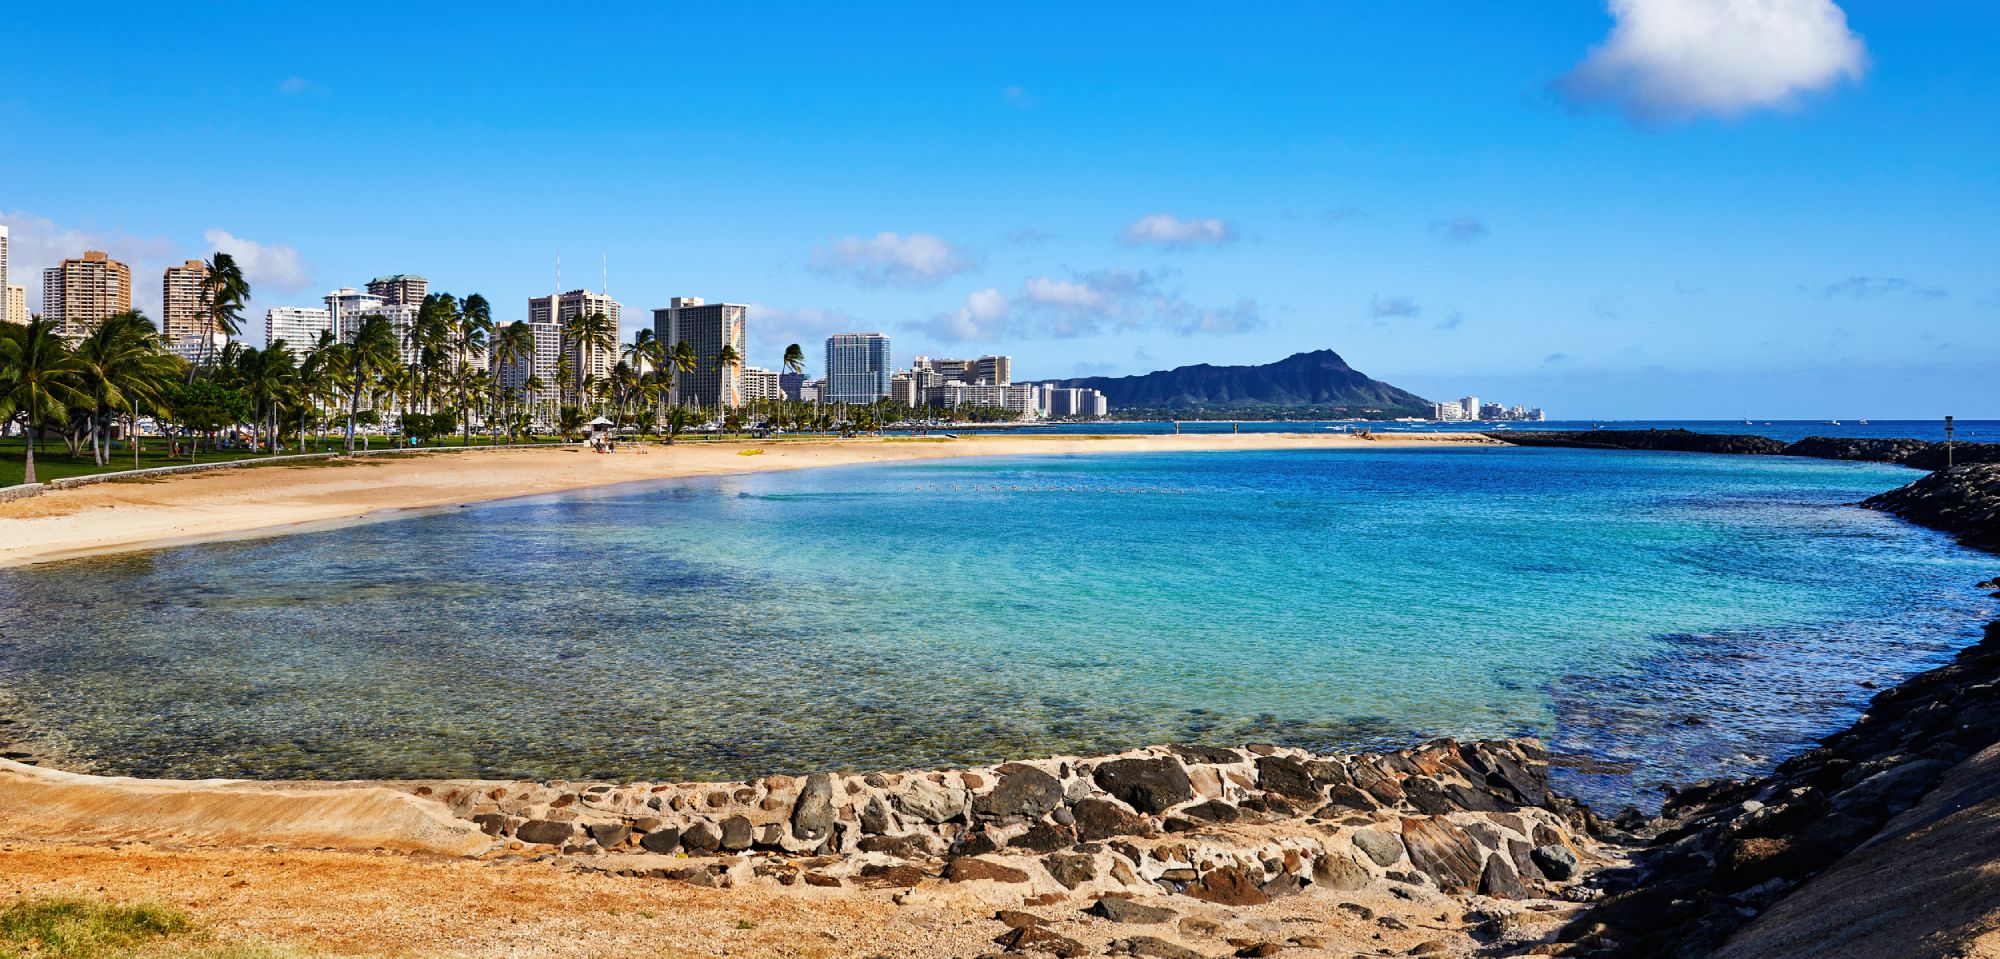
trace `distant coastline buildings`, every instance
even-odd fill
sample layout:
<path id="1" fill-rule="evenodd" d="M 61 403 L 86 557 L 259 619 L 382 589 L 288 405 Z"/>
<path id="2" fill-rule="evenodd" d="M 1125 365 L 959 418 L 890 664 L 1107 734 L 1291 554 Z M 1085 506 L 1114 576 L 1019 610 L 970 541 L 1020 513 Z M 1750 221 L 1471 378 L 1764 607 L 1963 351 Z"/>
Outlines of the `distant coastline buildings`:
<path id="1" fill-rule="evenodd" d="M 1458 401 L 1432 404 L 1431 419 L 1438 421 L 1529 421 L 1540 422 L 1546 420 L 1546 415 L 1542 408 L 1527 408 L 1517 404 L 1510 407 L 1497 403 L 1482 403 L 1477 396 L 1465 396 Z"/>

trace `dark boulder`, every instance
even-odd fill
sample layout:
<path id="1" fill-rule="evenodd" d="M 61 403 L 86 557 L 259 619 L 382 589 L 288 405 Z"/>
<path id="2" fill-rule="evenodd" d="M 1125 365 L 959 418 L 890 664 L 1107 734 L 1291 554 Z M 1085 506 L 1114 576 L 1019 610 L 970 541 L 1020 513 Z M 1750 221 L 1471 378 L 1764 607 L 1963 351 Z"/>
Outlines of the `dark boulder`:
<path id="1" fill-rule="evenodd" d="M 1189 775 L 1179 762 L 1166 758 L 1124 758 L 1101 764 L 1093 771 L 1093 778 L 1100 789 L 1145 814 L 1160 814 L 1195 797 Z"/>
<path id="2" fill-rule="evenodd" d="M 991 792 L 974 798 L 972 808 L 975 815 L 990 820 L 1036 819 L 1046 815 L 1063 802 L 1063 789 L 1060 781 L 1042 770 L 1022 764 L 1010 763 L 996 769 L 999 780 Z"/>
<path id="3" fill-rule="evenodd" d="M 1264 756 L 1257 759 L 1258 786 L 1267 792 L 1298 799 L 1317 800 L 1321 798 L 1320 788 L 1311 773 L 1303 763 L 1287 757 L 1277 756 Z"/>
<path id="4" fill-rule="evenodd" d="M 835 820 L 831 774 L 821 772 L 808 777 L 795 806 L 792 818 L 792 834 L 795 839 L 807 842 L 822 842 L 831 837 Z"/>

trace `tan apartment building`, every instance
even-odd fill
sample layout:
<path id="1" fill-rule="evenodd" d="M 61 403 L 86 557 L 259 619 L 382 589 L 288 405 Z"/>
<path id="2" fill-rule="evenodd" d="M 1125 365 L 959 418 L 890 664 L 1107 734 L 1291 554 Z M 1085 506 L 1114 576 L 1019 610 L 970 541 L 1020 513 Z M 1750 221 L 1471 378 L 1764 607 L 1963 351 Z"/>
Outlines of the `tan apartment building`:
<path id="1" fill-rule="evenodd" d="M 28 310 L 25 287 L 17 284 L 6 285 L 4 305 L 6 321 L 24 324 L 29 322 L 31 315 Z"/>
<path id="2" fill-rule="evenodd" d="M 84 337 L 106 318 L 132 309 L 132 287 L 129 267 L 122 262 L 111 259 L 103 251 L 88 251 L 80 258 L 65 259 L 62 265 L 44 270 L 43 314 L 46 319 L 60 323 L 60 334 L 67 337 Z"/>
<path id="3" fill-rule="evenodd" d="M 209 315 L 210 295 L 206 287 L 208 269 L 203 260 L 191 259 L 181 265 L 166 267 L 163 278 L 161 331 L 169 343 L 212 333 L 212 319 Z"/>
<path id="4" fill-rule="evenodd" d="M 370 279 L 366 285 L 366 292 L 382 298 L 386 305 L 421 305 L 428 293 L 428 280 L 421 276 L 410 274 L 397 274 Z"/>

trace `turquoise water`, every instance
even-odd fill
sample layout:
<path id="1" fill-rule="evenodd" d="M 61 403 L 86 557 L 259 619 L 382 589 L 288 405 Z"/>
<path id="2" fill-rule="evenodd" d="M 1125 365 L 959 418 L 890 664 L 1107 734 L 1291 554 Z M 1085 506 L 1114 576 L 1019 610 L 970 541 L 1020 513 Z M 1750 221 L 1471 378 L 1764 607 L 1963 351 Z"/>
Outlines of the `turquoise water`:
<path id="1" fill-rule="evenodd" d="M 1320 747 L 1397 744 L 1432 736 L 1540 735 L 1597 767 L 1567 782 L 1599 802 L 1641 801 L 1659 784 L 1758 768 L 1850 718 L 1872 683 L 1887 685 L 1971 642 L 1995 603 L 1973 586 L 1994 564 L 1929 532 L 1848 504 L 1917 476 L 1899 467 L 1805 460 L 1498 448 L 1111 455 L 942 461 L 648 484 L 492 504 L 343 530 L 86 560 L 0 573 L 0 682 L 22 724 L 70 762 L 119 773 L 174 776 L 699 778 L 827 768 L 926 767 L 1173 741 L 1273 741 Z"/>

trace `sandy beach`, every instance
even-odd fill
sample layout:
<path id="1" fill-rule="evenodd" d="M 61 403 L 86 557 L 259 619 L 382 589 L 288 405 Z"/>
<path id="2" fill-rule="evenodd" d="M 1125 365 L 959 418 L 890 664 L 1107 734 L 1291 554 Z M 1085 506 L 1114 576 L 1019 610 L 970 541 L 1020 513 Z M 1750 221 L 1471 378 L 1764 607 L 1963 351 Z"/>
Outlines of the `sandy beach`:
<path id="1" fill-rule="evenodd" d="M 1286 449 L 1357 449 L 1494 444 L 1476 433 L 1365 438 L 1349 434 L 1205 434 L 1172 436 L 973 436 L 954 439 L 906 438 L 696 442 L 627 446 L 612 454 L 594 454 L 584 447 L 431 453 L 294 466 L 265 466 L 86 486 L 0 504 L 0 568 L 207 541 L 276 535 L 390 519 L 428 509 L 632 482 L 871 463 L 977 456 Z"/>

